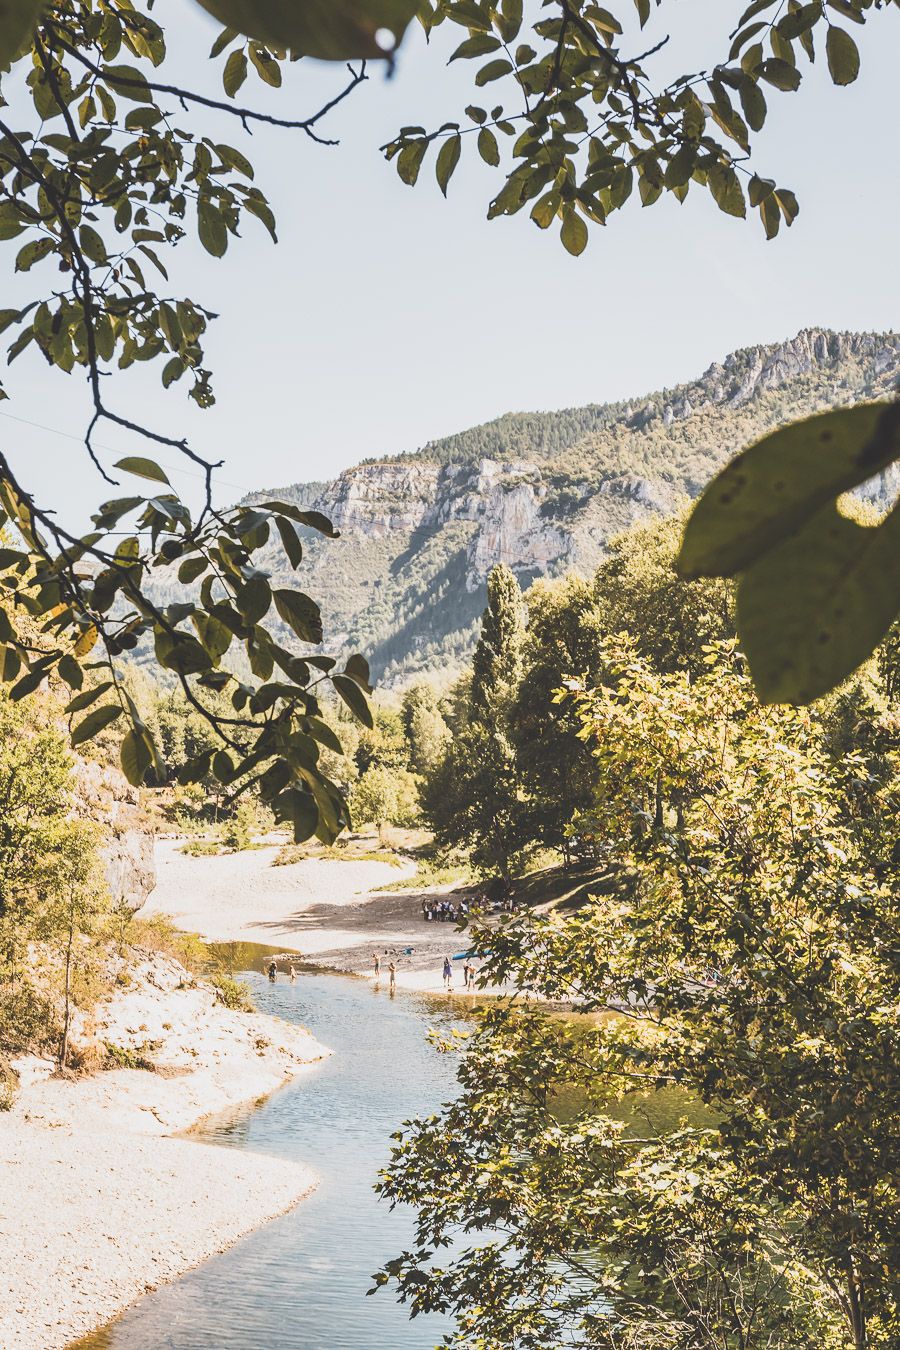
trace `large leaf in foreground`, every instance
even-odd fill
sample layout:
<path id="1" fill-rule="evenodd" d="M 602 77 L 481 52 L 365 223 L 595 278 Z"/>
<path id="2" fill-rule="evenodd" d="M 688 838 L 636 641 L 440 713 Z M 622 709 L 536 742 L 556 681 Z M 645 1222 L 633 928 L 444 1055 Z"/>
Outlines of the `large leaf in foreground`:
<path id="1" fill-rule="evenodd" d="M 45 6 L 44 0 L 0 0 L 0 69 L 6 69 L 14 59 L 22 55 L 28 40 Z"/>
<path id="2" fill-rule="evenodd" d="M 393 35 L 393 45 L 398 45 L 418 6 L 418 0 L 200 0 L 200 4 L 225 26 L 278 48 L 286 48 L 297 54 L 332 60 L 386 57 L 392 44 L 386 48 L 376 40 L 376 34 L 386 31 Z"/>
<path id="3" fill-rule="evenodd" d="M 900 404 L 878 403 L 829 412 L 792 424 L 769 435 L 736 457 L 708 486 L 688 521 L 678 562 L 679 572 L 686 577 L 733 575 L 745 569 L 763 553 L 807 522 L 828 502 L 871 477 L 900 456 Z"/>
<path id="4" fill-rule="evenodd" d="M 864 526 L 843 515 L 831 503 L 785 540 L 768 551 L 741 575 L 737 589 L 737 626 L 759 698 L 764 702 L 810 703 L 842 682 L 870 655 L 889 629 L 900 604 L 900 507 L 895 509 L 879 526 Z"/>

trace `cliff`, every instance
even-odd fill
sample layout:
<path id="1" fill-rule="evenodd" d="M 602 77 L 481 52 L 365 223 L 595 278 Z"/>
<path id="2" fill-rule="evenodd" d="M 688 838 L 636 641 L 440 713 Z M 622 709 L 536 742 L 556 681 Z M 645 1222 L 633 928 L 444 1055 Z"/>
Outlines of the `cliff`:
<path id="1" fill-rule="evenodd" d="M 610 537 L 653 514 L 674 512 L 687 503 L 732 454 L 782 422 L 830 407 L 889 395 L 900 376 L 900 336 L 805 330 L 787 342 L 743 349 L 713 363 L 696 381 L 627 401 L 550 412 L 514 413 L 400 456 L 365 461 L 326 484 L 297 484 L 253 496 L 277 495 L 322 510 L 343 534 L 336 544 L 310 538 L 304 584 L 322 603 L 330 646 L 367 651 L 377 676 L 392 683 L 422 670 L 451 668 L 469 649 L 484 601 L 484 582 L 491 565 L 502 560 L 514 568 L 523 582 L 575 568 L 587 573 L 599 565 Z M 867 485 L 866 495 L 882 506 L 896 494 L 900 479 L 893 471 Z M 278 573 L 274 550 L 267 562 Z"/>
<path id="2" fill-rule="evenodd" d="M 141 907 L 156 884 L 156 872 L 154 860 L 154 839 L 140 805 L 140 790 L 131 787 L 118 768 L 78 758 L 75 767 L 75 790 L 78 813 L 102 826 L 104 842 L 101 850 L 106 878 L 113 901 L 135 912 Z"/>

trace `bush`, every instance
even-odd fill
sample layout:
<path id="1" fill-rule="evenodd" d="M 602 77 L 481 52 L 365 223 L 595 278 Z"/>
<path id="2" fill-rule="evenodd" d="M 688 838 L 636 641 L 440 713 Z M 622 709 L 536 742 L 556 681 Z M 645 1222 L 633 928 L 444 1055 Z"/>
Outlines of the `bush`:
<path id="1" fill-rule="evenodd" d="M 18 1087 L 18 1075 L 2 1052 L 0 1052 L 0 1111 L 9 1111 L 13 1104 Z"/>
<path id="2" fill-rule="evenodd" d="M 107 1056 L 104 1067 L 111 1070 L 119 1068 L 152 1072 L 156 1072 L 156 1065 L 146 1052 L 155 1050 L 159 1048 L 159 1042 L 147 1042 L 141 1045 L 133 1047 L 117 1045 L 111 1042 L 103 1041 Z"/>
<path id="3" fill-rule="evenodd" d="M 227 1008 L 238 1011 L 249 1012 L 255 1011 L 255 1006 L 251 996 L 250 990 L 247 984 L 225 976 L 213 976 L 211 981 L 219 1001 Z"/>
<path id="4" fill-rule="evenodd" d="M 39 993 L 27 979 L 0 982 L 0 1053 L 11 1055 L 41 1051 L 56 1043 L 59 1033 L 59 1020 L 57 1011 L 50 999 Z"/>
<path id="5" fill-rule="evenodd" d="M 240 801 L 231 817 L 225 822 L 223 830 L 223 842 L 227 848 L 233 851 L 242 851 L 253 847 L 254 837 L 261 830 L 260 809 L 256 801 L 245 799 Z"/>

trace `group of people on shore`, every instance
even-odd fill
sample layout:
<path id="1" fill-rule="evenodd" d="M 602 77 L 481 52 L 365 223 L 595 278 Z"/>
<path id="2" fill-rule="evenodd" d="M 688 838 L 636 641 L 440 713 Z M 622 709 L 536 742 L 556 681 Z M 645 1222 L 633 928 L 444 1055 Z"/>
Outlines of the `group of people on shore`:
<path id="1" fill-rule="evenodd" d="M 462 967 L 463 990 L 474 990 L 476 969 L 471 959 L 467 956 Z M 384 956 L 388 957 L 386 968 L 388 976 L 389 994 L 394 995 L 396 988 L 397 962 L 395 958 L 396 954 L 385 951 Z M 444 987 L 449 993 L 453 989 L 453 964 L 449 955 L 445 955 L 442 964 L 442 976 Z M 372 968 L 376 985 L 380 983 L 383 962 L 381 953 L 374 951 L 372 955 Z M 405 954 L 411 954 L 411 949 L 405 949 Z"/>
<path id="2" fill-rule="evenodd" d="M 470 958 L 466 957 L 462 966 L 463 990 L 475 990 L 475 967 Z M 452 991 L 453 983 L 453 969 L 451 960 L 449 956 L 444 956 L 442 972 L 444 986 L 448 993 Z"/>
<path id="3" fill-rule="evenodd" d="M 442 922 L 456 922 L 467 917 L 470 910 L 469 902 L 461 899 L 458 905 L 447 899 L 442 900 L 432 897 L 425 897 L 422 902 L 423 920 L 427 922 L 435 921 Z"/>

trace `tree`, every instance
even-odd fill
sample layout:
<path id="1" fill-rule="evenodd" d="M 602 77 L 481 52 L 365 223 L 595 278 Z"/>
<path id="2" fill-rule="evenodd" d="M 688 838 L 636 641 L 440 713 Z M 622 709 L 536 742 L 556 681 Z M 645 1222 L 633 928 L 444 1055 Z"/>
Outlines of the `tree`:
<path id="1" fill-rule="evenodd" d="M 517 998 L 488 1007 L 461 1060 L 461 1094 L 435 1118 L 411 1122 L 400 1136 L 381 1186 L 387 1198 L 417 1206 L 417 1241 L 382 1273 L 416 1309 L 452 1310 L 459 1321 L 452 1345 L 665 1347 L 669 1350 L 802 1350 L 893 1346 L 900 1331 L 900 1231 L 895 1159 L 898 1119 L 896 897 L 893 882 L 871 864 L 867 843 L 844 789 L 852 775 L 858 794 L 869 792 L 866 755 L 831 761 L 824 719 L 800 709 L 760 707 L 739 657 L 726 645 L 700 677 L 658 673 L 627 644 L 606 650 L 607 681 L 575 696 L 596 763 L 595 821 L 607 842 L 613 886 L 577 913 L 518 916 L 471 936 L 487 952 L 486 979 L 511 981 L 537 1004 Z M 562 998 L 589 1017 L 561 1020 L 543 1009 Z M 648 809 L 648 782 L 662 801 L 660 818 Z"/>
<path id="2" fill-rule="evenodd" d="M 587 807 L 593 799 L 593 767 L 591 753 L 580 733 L 580 724 L 570 700 L 559 700 L 555 697 L 568 679 L 594 680 L 600 675 L 600 616 L 593 584 L 574 575 L 559 581 L 536 581 L 526 593 L 528 625 L 523 657 L 523 673 L 511 712 L 511 732 L 522 793 L 522 828 L 534 842 L 562 850 L 568 863 L 572 851 L 569 827 L 576 812 Z"/>
<path id="3" fill-rule="evenodd" d="M 401 712 L 409 753 L 410 765 L 414 773 L 424 775 L 431 771 L 446 752 L 450 741 L 450 731 L 442 711 L 439 698 L 433 685 L 425 681 L 419 681 L 406 690 L 402 701 Z"/>
<path id="4" fill-rule="evenodd" d="M 728 582 L 713 580 L 685 581 L 674 570 L 683 532 L 683 519 L 672 518 L 654 521 L 628 531 L 611 541 L 609 559 L 598 570 L 595 583 L 596 598 L 603 617 L 602 626 L 607 637 L 617 632 L 628 632 L 638 652 L 662 672 L 686 671 L 698 675 L 705 665 L 705 649 L 712 643 L 734 637 L 733 590 Z"/>
<path id="5" fill-rule="evenodd" d="M 110 910 L 110 898 L 101 867 L 98 846 L 98 828 L 94 822 L 68 819 L 55 823 L 41 856 L 35 881 L 39 899 L 33 921 L 33 935 L 62 953 L 62 1013 L 57 1060 L 62 1069 L 67 1068 L 73 1009 L 76 1003 L 76 981 L 84 966 L 96 958 L 96 951 L 90 943 L 98 922 Z"/>
<path id="6" fill-rule="evenodd" d="M 419 806 L 418 784 L 414 775 L 406 767 L 372 764 L 356 781 L 351 789 L 350 802 L 356 824 L 375 823 L 381 835 L 386 825 L 411 826 L 417 822 Z"/>
<path id="7" fill-rule="evenodd" d="M 493 566 L 487 578 L 487 605 L 482 618 L 481 631 L 472 660 L 472 681 L 470 695 L 470 719 L 500 721 L 507 713 L 521 678 L 524 631 L 524 609 L 521 590 L 514 574 L 504 563 Z"/>
<path id="8" fill-rule="evenodd" d="M 510 727 L 513 704 L 521 677 L 525 614 L 521 591 L 513 573 L 503 564 L 492 567 L 487 583 L 488 601 L 482 620 L 481 633 L 473 657 L 471 681 L 467 683 L 466 697 L 453 724 L 453 740 L 447 753 L 428 778 L 423 789 L 423 805 L 440 847 L 466 847 L 475 865 L 506 883 L 511 879 L 514 861 L 525 842 L 517 771 Z"/>
<path id="9" fill-rule="evenodd" d="M 52 849 L 56 829 L 72 809 L 72 762 L 61 735 L 48 715 L 46 698 L 42 707 L 18 704 L 0 692 L 0 921 L 34 897 L 35 877 L 39 874 L 41 861 Z"/>

